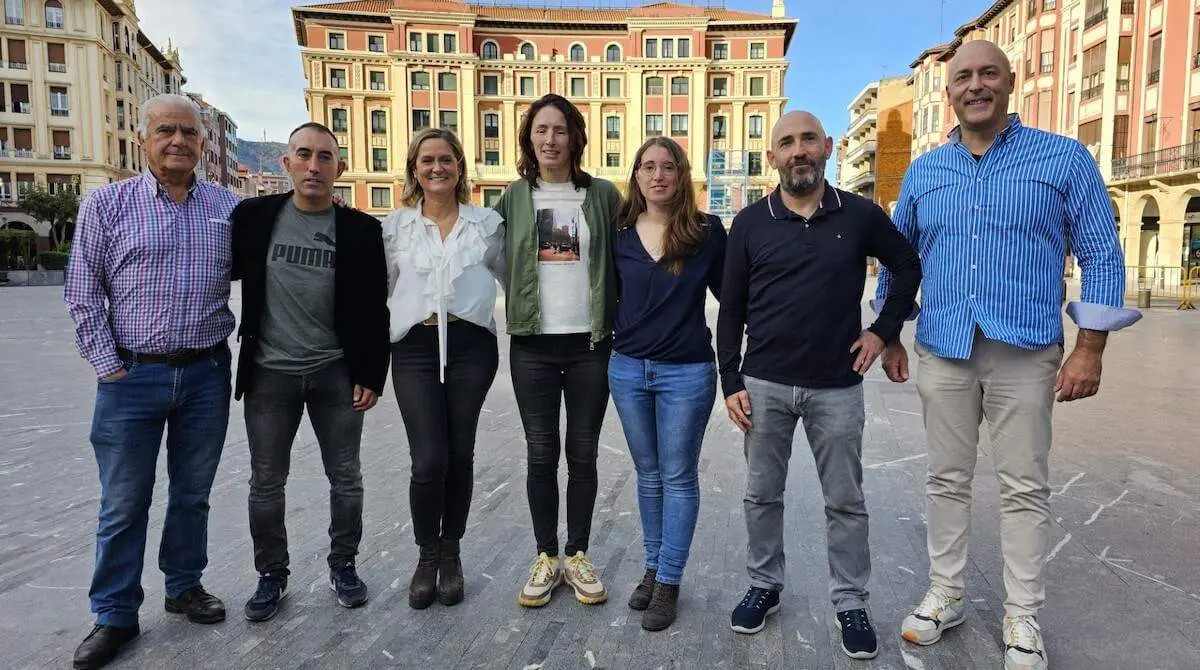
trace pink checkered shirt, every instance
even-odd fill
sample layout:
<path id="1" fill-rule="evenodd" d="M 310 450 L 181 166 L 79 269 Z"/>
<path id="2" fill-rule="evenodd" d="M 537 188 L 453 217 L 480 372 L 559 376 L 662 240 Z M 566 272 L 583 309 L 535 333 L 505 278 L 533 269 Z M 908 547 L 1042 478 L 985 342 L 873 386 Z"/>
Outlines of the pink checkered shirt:
<path id="1" fill-rule="evenodd" d="M 101 187 L 84 198 L 79 210 L 66 277 L 64 294 L 69 313 L 76 324 L 76 341 L 81 355 L 89 361 L 99 378 L 115 373 L 122 366 L 116 352 L 117 346 L 143 354 L 168 354 L 184 349 L 208 348 L 229 338 L 236 322 L 229 307 L 231 259 L 229 217 L 239 198 L 220 185 L 201 181 L 194 182 L 184 203 L 176 203 L 148 170 L 138 176 Z"/>

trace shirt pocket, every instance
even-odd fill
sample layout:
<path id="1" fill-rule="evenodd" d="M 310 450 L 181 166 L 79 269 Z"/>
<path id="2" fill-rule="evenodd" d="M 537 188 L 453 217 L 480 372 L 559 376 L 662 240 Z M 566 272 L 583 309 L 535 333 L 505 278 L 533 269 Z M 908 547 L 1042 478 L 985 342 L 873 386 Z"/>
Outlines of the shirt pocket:
<path id="1" fill-rule="evenodd" d="M 195 262 L 195 271 L 207 280 L 229 281 L 232 264 L 231 235 L 231 225 L 228 220 L 217 218 L 206 218 L 191 239 L 191 254 Z"/>

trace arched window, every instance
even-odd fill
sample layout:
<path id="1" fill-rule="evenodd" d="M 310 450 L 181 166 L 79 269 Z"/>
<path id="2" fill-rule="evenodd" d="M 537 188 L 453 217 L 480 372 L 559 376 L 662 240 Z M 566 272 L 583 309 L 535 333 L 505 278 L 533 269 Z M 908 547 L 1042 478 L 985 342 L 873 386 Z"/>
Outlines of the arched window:
<path id="1" fill-rule="evenodd" d="M 45 27 L 60 29 L 64 27 L 64 13 L 62 3 L 58 0 L 47 0 L 45 3 Z"/>
<path id="2" fill-rule="evenodd" d="M 585 60 L 585 51 L 582 45 L 576 44 L 570 47 L 569 55 L 570 61 L 577 62 L 581 62 Z"/>
<path id="3" fill-rule="evenodd" d="M 535 56 L 534 48 L 531 43 L 525 42 L 520 47 L 519 52 L 525 60 L 534 60 Z"/>
<path id="4" fill-rule="evenodd" d="M 617 62 L 621 60 L 621 51 L 619 46 L 615 44 L 607 46 L 606 53 L 606 61 L 611 62 Z"/>
<path id="5" fill-rule="evenodd" d="M 485 60 L 495 60 L 499 58 L 499 53 L 498 46 L 495 42 L 487 41 L 482 44 L 481 54 L 481 58 Z"/>

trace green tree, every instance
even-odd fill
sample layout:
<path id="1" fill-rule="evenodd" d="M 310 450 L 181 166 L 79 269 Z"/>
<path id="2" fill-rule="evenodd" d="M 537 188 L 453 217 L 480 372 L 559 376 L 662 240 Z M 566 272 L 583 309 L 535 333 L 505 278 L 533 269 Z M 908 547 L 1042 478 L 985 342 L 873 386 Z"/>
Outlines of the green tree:
<path id="1" fill-rule="evenodd" d="M 39 183 L 30 188 L 21 199 L 20 206 L 37 220 L 50 224 L 52 245 L 56 248 L 71 239 L 79 205 L 79 199 L 72 188 L 59 187 L 56 193 L 50 193 Z"/>

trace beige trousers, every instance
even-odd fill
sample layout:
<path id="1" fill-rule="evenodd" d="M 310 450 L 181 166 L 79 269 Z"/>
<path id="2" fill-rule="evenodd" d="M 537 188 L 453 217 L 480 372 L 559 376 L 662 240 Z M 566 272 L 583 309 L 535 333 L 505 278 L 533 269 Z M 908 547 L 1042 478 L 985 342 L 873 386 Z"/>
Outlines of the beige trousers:
<path id="1" fill-rule="evenodd" d="M 981 423 L 986 421 L 994 466 L 1000 486 L 1001 546 L 1004 560 L 1005 616 L 1035 615 L 1045 600 L 1043 570 L 1050 543 L 1049 481 L 1048 460 L 1052 436 L 1053 388 L 1063 356 L 1063 345 L 1056 344 L 1040 350 L 1026 350 L 985 338 L 977 329 L 970 360 L 941 359 L 917 343 L 920 360 L 917 384 L 922 399 L 928 444 L 928 475 L 926 487 L 927 536 L 931 582 L 960 598 L 965 592 L 964 571 L 967 559 L 971 509 L 971 495 Z"/>

